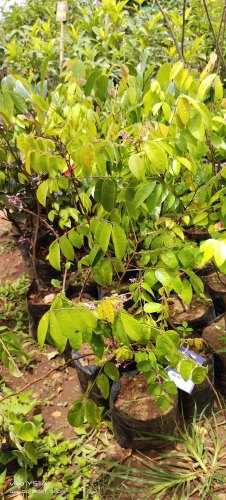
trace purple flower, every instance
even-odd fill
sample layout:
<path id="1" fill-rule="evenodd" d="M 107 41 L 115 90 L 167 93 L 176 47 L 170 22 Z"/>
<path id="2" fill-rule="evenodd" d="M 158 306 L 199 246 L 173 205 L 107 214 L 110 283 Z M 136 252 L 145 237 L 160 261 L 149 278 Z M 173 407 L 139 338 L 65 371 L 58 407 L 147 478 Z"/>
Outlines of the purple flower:
<path id="1" fill-rule="evenodd" d="M 20 210 L 23 208 L 22 202 L 20 198 L 17 196 L 7 196 L 9 203 L 10 203 L 14 206 Z"/>

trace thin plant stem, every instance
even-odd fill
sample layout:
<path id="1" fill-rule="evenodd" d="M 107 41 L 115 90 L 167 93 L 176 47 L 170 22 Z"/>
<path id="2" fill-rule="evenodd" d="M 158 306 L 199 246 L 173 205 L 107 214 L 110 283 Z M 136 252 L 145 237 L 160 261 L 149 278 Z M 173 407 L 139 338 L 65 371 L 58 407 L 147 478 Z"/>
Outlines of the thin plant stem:
<path id="1" fill-rule="evenodd" d="M 38 277 L 36 265 L 36 249 L 38 236 L 40 221 L 40 207 L 38 201 L 37 202 L 37 223 L 35 229 L 35 233 L 33 242 L 32 255 L 32 271 L 33 277 L 38 284 Z"/>
<path id="2" fill-rule="evenodd" d="M 183 0 L 183 12 L 182 16 L 183 16 L 182 26 L 182 30 L 181 47 L 181 52 L 184 58 L 184 49 L 185 33 L 185 25 L 186 21 L 185 17 L 186 13 L 186 0 Z"/>
<path id="3" fill-rule="evenodd" d="M 46 378 L 54 372 L 58 370 L 63 370 L 74 361 L 78 360 L 85 357 L 93 355 L 93 351 L 88 353 L 76 356 L 73 356 L 73 359 L 68 360 L 64 365 L 61 364 L 57 366 L 50 370 L 42 376 L 25 385 L 25 386 L 18 390 L 0 399 L 0 404 L 7 399 L 15 396 L 19 395 L 25 391 L 30 387 L 45 379 Z"/>
<path id="4" fill-rule="evenodd" d="M 62 292 L 65 293 L 66 288 L 66 284 L 67 272 L 68 270 L 65 263 L 64 277 L 63 275 L 63 277 Z"/>
<path id="5" fill-rule="evenodd" d="M 155 2 L 157 5 L 163 17 L 168 30 L 171 35 L 172 38 L 178 53 L 179 57 L 183 62 L 185 65 L 185 60 L 179 44 L 169 19 L 159 0 L 155 0 Z"/>
<path id="6" fill-rule="evenodd" d="M 39 219 L 49 230 L 56 238 L 58 240 L 59 240 L 59 236 L 58 234 L 50 224 L 44 219 L 39 215 L 32 211 L 23 207 L 23 209 L 22 209 L 24 212 L 29 214 Z"/>
<path id="7" fill-rule="evenodd" d="M 219 45 L 218 40 L 215 33 L 211 19 L 207 5 L 206 0 L 202 0 L 203 4 L 206 14 L 209 26 L 214 39 L 215 47 L 222 64 L 223 68 L 224 68 L 224 72 L 226 72 L 226 64 L 224 60 L 224 57 L 222 53 L 221 49 Z"/>

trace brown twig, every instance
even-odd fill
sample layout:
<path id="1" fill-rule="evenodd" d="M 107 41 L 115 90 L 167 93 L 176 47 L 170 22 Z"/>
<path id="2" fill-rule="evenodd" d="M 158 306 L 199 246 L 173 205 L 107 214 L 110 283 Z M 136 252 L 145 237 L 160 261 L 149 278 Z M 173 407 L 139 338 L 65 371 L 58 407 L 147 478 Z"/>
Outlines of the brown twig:
<path id="1" fill-rule="evenodd" d="M 13 150 L 13 149 L 9 141 L 5 135 L 3 130 L 0 127 L 0 135 L 1 135 L 3 139 L 6 143 L 11 154 L 17 163 L 20 168 L 22 166 L 22 162 L 18 156 L 17 156 Z"/>
<path id="2" fill-rule="evenodd" d="M 81 301 L 82 296 L 84 292 L 85 287 L 91 274 L 91 270 L 89 270 L 83 284 L 81 291 L 79 295 L 79 301 Z"/>
<path id="3" fill-rule="evenodd" d="M 58 234 L 50 224 L 44 219 L 39 215 L 32 211 L 23 207 L 23 209 L 22 209 L 24 212 L 29 214 L 39 219 L 50 231 L 56 238 L 58 240 L 59 240 L 59 236 Z"/>
<path id="4" fill-rule="evenodd" d="M 181 51 L 180 47 L 175 34 L 172 27 L 168 17 L 159 0 L 155 0 L 155 2 L 157 5 L 164 19 L 165 23 L 172 38 L 178 53 L 179 57 L 183 62 L 185 65 L 185 60 L 182 52 Z"/>
<path id="5" fill-rule="evenodd" d="M 85 216 L 86 216 L 88 223 L 90 222 L 89 218 L 82 201 L 80 196 L 79 193 L 77 184 L 70 161 L 71 160 L 67 158 L 67 154 L 64 147 L 62 143 L 58 141 L 56 144 L 58 150 L 61 154 L 65 161 L 67 166 L 70 173 L 70 177 L 74 187 L 76 193 L 78 198 L 79 210 L 82 211 Z"/>
<path id="6" fill-rule="evenodd" d="M 37 200 L 37 223 L 35 229 L 35 233 L 33 242 L 32 255 L 32 271 L 33 277 L 38 284 L 38 277 L 36 265 L 36 249 L 38 236 L 40 221 L 40 206 Z"/>
<path id="7" fill-rule="evenodd" d="M 186 0 L 183 0 L 183 12 L 182 16 L 183 16 L 182 26 L 182 30 L 181 47 L 181 52 L 184 58 L 184 48 L 185 32 L 185 25 L 186 21 L 185 17 L 186 13 Z"/>
<path id="8" fill-rule="evenodd" d="M 209 26 L 214 39 L 215 47 L 217 52 L 220 59 L 225 72 L 226 72 L 226 64 L 224 60 L 224 56 L 223 55 L 220 47 L 218 42 L 218 38 L 216 36 L 211 19 L 207 5 L 206 0 L 202 0 L 206 14 Z"/>
<path id="9" fill-rule="evenodd" d="M 1 399 L 0 400 L 0 404 L 7 399 L 11 397 L 17 396 L 25 391 L 30 387 L 43 380 L 50 375 L 55 371 L 64 369 L 74 361 L 76 361 L 82 358 L 90 356 L 94 354 L 95 353 L 91 352 L 90 353 L 74 356 L 73 359 L 68 360 L 64 365 L 61 364 L 56 366 L 40 377 L 29 383 L 17 391 L 13 393 L 9 394 Z"/>
<path id="10" fill-rule="evenodd" d="M 205 134 L 206 136 L 206 143 L 208 147 L 210 155 L 211 162 L 213 170 L 213 173 L 215 177 L 217 173 L 216 169 L 216 165 L 214 151 L 212 144 L 208 137 L 207 133 Z"/>

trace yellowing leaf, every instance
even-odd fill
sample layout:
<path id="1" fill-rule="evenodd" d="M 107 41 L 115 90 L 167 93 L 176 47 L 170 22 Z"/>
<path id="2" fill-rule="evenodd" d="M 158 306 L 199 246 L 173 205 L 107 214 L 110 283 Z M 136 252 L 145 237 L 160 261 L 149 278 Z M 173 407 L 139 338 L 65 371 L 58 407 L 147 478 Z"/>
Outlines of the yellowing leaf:
<path id="1" fill-rule="evenodd" d="M 107 299 L 103 301 L 98 308 L 98 312 L 101 318 L 106 320 L 110 323 L 113 323 L 114 321 L 114 308 L 110 299 Z"/>
<path id="2" fill-rule="evenodd" d="M 154 168 L 159 175 L 164 174 L 168 167 L 168 159 L 166 153 L 162 147 L 158 144 L 153 142 L 149 142 L 145 144 L 145 151 L 147 155 L 148 158 L 152 164 Z"/>
<path id="3" fill-rule="evenodd" d="M 226 259 L 226 240 L 215 240 L 214 247 L 214 256 L 217 266 L 220 267 L 222 266 Z"/>
<path id="4" fill-rule="evenodd" d="M 213 70 L 217 60 L 217 54 L 214 52 L 213 51 L 210 55 L 209 61 L 208 62 L 201 74 L 200 77 L 200 81 L 203 81 Z"/>
<path id="5" fill-rule="evenodd" d="M 222 100 L 223 98 L 223 86 L 221 82 L 220 77 L 217 75 L 214 82 L 214 102 L 217 102 Z"/>
<path id="6" fill-rule="evenodd" d="M 185 97 L 181 96 L 180 96 L 177 103 L 178 111 L 179 116 L 183 124 L 185 125 L 189 122 L 190 116 L 190 106 L 188 101 Z"/>
<path id="7" fill-rule="evenodd" d="M 201 101 L 203 100 L 206 94 L 210 88 L 216 76 L 216 74 L 215 73 L 207 76 L 201 83 L 198 90 L 198 96 Z"/>

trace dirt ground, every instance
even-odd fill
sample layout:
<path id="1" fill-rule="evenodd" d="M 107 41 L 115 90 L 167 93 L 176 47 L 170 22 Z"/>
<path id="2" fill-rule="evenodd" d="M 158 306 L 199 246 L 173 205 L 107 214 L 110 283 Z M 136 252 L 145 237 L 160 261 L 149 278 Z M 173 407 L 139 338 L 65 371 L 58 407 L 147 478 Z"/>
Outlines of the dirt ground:
<path id="1" fill-rule="evenodd" d="M 22 369 L 23 374 L 22 378 L 11 377 L 7 371 L 7 381 L 14 392 L 20 389 L 27 390 L 32 388 L 33 392 L 33 397 L 40 399 L 40 411 L 42 412 L 45 429 L 56 434 L 62 432 L 64 438 L 76 439 L 76 435 L 73 429 L 67 422 L 67 414 L 71 404 L 81 393 L 80 385 L 78 379 L 75 369 L 71 366 L 61 369 L 62 365 L 62 357 L 58 355 L 54 347 L 48 346 L 41 351 L 36 343 L 30 364 Z M 0 284 L 17 280 L 24 272 L 24 268 L 21 256 L 19 251 L 14 244 L 10 231 L 10 226 L 8 222 L 2 218 L 0 212 Z M 131 450 L 126 450 L 122 448 L 112 438 L 109 448 L 105 450 L 100 458 L 117 461 L 119 463 L 124 462 L 126 458 L 131 456 Z M 142 493 L 134 496 L 128 491 L 128 493 L 116 495 L 122 500 L 128 500 L 133 498 L 144 498 Z M 214 497 L 218 500 L 226 500 L 226 491 L 224 488 Z M 145 452 L 146 456 L 155 461 L 157 455 L 155 451 Z M 220 433 L 222 439 L 225 439 L 225 417 Z M 132 466 L 140 467 L 140 463 L 133 459 Z M 105 500 L 116 500 L 109 492 L 109 494 Z M 172 495 L 166 495 L 164 500 L 170 500 Z M 200 496 L 192 496 L 192 500 L 199 500 Z M 6 374 L 2 368 L 2 375 Z M 153 500 L 153 494 L 149 498 Z M 19 499 L 23 499 L 22 495 Z"/>
<path id="2" fill-rule="evenodd" d="M 7 378 L 11 388 L 15 391 L 22 388 L 33 389 L 33 396 L 44 402 L 42 411 L 45 427 L 55 433 L 62 432 L 65 438 L 71 438 L 75 436 L 74 429 L 67 423 L 67 414 L 71 404 L 81 394 L 81 390 L 76 371 L 73 367 L 69 366 L 63 370 L 54 370 L 54 368 L 62 364 L 62 360 L 53 347 L 47 347 L 42 351 L 35 345 L 36 352 L 32 356 L 32 360 L 28 367 L 22 368 L 23 378 L 17 378 L 10 376 L 7 371 Z M 14 282 L 25 272 L 20 252 L 15 245 L 10 231 L 11 227 L 8 221 L 4 220 L 4 215 L 0 212 L 0 283 L 10 282 Z M 48 357 L 53 353 L 53 359 L 49 360 Z"/>

